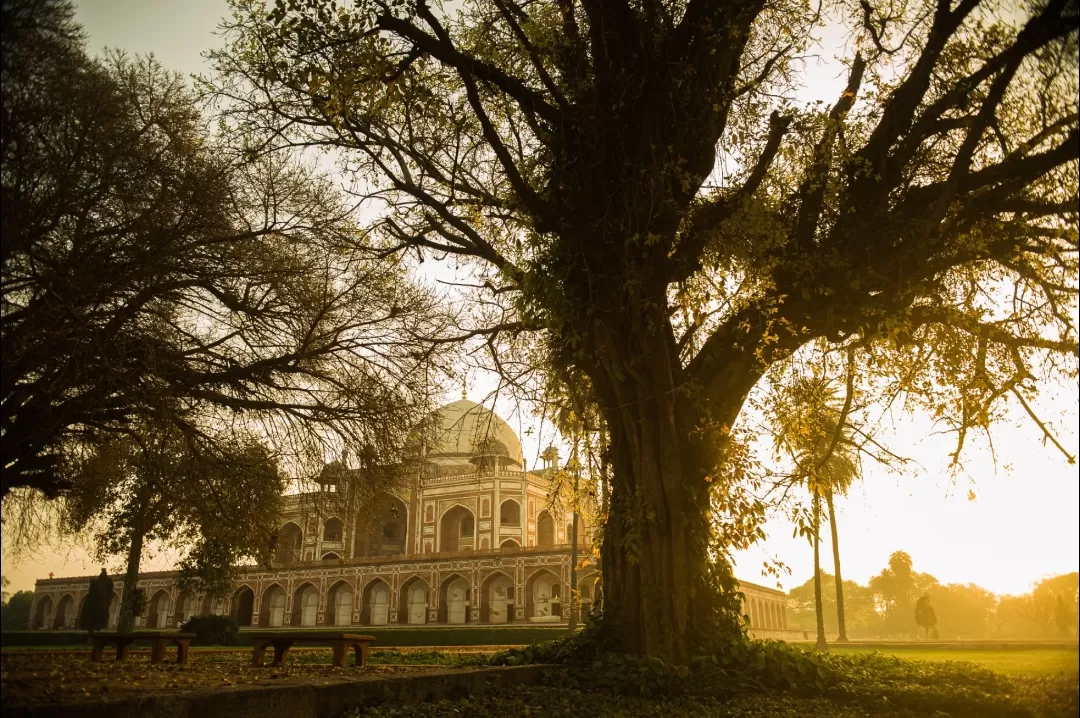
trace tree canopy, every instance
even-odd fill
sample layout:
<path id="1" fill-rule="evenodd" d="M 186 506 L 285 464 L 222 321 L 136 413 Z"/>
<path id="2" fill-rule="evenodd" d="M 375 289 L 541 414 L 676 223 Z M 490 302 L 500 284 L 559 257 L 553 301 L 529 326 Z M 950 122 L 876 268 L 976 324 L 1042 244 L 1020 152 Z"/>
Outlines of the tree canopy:
<path id="1" fill-rule="evenodd" d="M 145 422 L 180 431 L 190 450 L 221 455 L 214 445 L 234 433 L 254 433 L 271 443 L 297 476 L 311 475 L 327 457 L 352 446 L 393 462 L 426 406 L 427 380 L 424 370 L 444 320 L 427 290 L 407 280 L 397 263 L 369 261 L 358 249 L 368 244 L 351 206 L 328 179 L 294 157 L 243 157 L 208 126 L 195 97 L 181 78 L 148 59 L 114 53 L 101 60 L 87 57 L 71 3 L 60 0 L 5 0 L 3 7 L 3 394 L 3 495 L 20 486 L 55 496 L 71 488 L 72 471 L 97 444 L 132 435 Z"/>
<path id="2" fill-rule="evenodd" d="M 603 542 L 605 617 L 626 649 L 685 662 L 698 645 L 734 625 L 733 583 L 711 547 L 713 494 L 727 485 L 730 433 L 751 387 L 810 343 L 855 352 L 860 379 L 903 394 L 958 432 L 958 452 L 968 431 L 987 426 L 1007 396 L 1023 405 L 1052 442 L 1057 440 L 1031 407 L 1037 371 L 1076 376 L 1077 170 L 1077 5 L 1069 0 L 1026 1 L 1006 10 L 977 0 L 921 0 L 909 3 L 839 2 L 821 11 L 787 0 L 717 3 L 704 0 L 472 0 L 459 4 L 283 0 L 273 6 L 239 0 L 207 88 L 220 100 L 226 121 L 257 156 L 294 146 L 331 148 L 375 214 L 373 233 L 385 255 L 433 256 L 471 263 L 478 308 L 458 338 L 483 341 L 512 380 L 523 363 L 548 371 L 547 388 L 593 410 L 605 439 L 611 490 Z M 847 78 L 831 107 L 800 107 L 792 100 L 813 32 L 828 20 L 850 31 Z M 718 609 L 732 618 L 722 626 L 713 624 Z"/>

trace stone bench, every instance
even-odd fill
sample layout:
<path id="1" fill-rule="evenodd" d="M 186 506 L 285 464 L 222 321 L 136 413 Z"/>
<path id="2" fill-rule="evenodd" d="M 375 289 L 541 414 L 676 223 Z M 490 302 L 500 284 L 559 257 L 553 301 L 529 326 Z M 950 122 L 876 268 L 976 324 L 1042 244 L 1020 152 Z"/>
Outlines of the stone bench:
<path id="1" fill-rule="evenodd" d="M 333 648 L 333 666 L 343 668 L 345 655 L 348 648 L 352 648 L 355 653 L 357 667 L 363 667 L 366 663 L 369 645 L 375 642 L 374 636 L 347 633 L 327 632 L 290 632 L 277 633 L 260 633 L 252 636 L 254 650 L 252 666 L 262 666 L 267 647 L 274 646 L 274 659 L 271 666 L 279 666 L 284 663 L 288 651 L 295 642 L 299 641 L 328 644 Z"/>
<path id="2" fill-rule="evenodd" d="M 196 637 L 194 633 L 160 632 L 134 632 L 130 633 L 101 633 L 92 635 L 92 644 L 91 661 L 99 662 L 105 649 L 110 644 L 115 644 L 117 648 L 116 660 L 121 661 L 126 657 L 129 646 L 136 641 L 149 641 L 151 645 L 151 663 L 159 663 L 163 658 L 167 647 L 174 642 L 177 646 L 177 663 L 185 663 L 188 655 L 191 640 Z"/>

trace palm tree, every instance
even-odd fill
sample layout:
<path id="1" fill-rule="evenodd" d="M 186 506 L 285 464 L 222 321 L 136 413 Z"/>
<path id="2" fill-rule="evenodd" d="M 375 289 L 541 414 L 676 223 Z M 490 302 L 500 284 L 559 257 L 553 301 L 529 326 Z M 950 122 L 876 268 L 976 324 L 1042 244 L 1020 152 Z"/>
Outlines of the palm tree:
<path id="1" fill-rule="evenodd" d="M 824 649 L 826 643 L 821 595 L 820 545 L 821 500 L 826 502 L 831 532 L 835 577 L 837 616 L 839 631 L 838 642 L 847 642 L 839 543 L 834 498 L 836 494 L 845 495 L 859 472 L 859 453 L 846 420 L 850 404 L 850 388 L 842 409 L 837 407 L 838 399 L 829 381 L 819 377 L 800 378 L 774 401 L 773 417 L 778 429 L 776 443 L 787 450 L 794 460 L 797 468 L 792 480 L 805 484 L 812 497 L 811 527 L 814 558 L 815 602 L 817 618 L 817 646 Z"/>
<path id="2" fill-rule="evenodd" d="M 834 563 L 837 617 L 839 632 L 837 643 L 848 643 L 844 606 L 840 553 L 834 499 L 835 494 L 845 495 L 858 474 L 858 455 L 852 444 L 841 440 L 826 460 L 817 478 L 818 492 L 824 497 L 828 510 Z"/>

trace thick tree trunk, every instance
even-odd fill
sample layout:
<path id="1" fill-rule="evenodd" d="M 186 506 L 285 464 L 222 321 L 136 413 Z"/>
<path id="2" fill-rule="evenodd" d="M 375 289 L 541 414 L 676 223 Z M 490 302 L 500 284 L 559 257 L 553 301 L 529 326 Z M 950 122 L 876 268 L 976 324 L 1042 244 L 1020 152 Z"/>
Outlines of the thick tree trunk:
<path id="1" fill-rule="evenodd" d="M 815 490 L 813 501 L 813 526 L 814 532 L 813 543 L 815 607 L 817 634 L 816 648 L 826 649 L 827 645 L 824 622 L 820 565 L 820 497 Z"/>
<path id="2" fill-rule="evenodd" d="M 846 624 L 838 537 L 838 532 L 833 495 L 831 490 L 826 496 L 831 531 L 832 547 L 834 563 L 834 573 L 836 596 L 836 606 L 839 634 L 837 643 L 845 643 L 849 641 L 846 632 Z"/>
<path id="3" fill-rule="evenodd" d="M 134 617 L 133 607 L 144 540 L 144 532 L 141 528 L 132 531 L 132 540 L 128 555 L 127 566 L 123 584 L 123 590 L 117 628 L 117 632 L 130 632 L 134 626 Z"/>
<path id="4" fill-rule="evenodd" d="M 757 377 L 750 372 L 736 373 L 729 398 L 711 403 L 678 388 L 675 381 L 680 369 L 663 347 L 653 346 L 638 347 L 635 356 L 642 358 L 632 371 L 618 378 L 609 374 L 598 381 L 610 441 L 611 485 L 602 549 L 602 569 L 604 584 L 604 619 L 627 652 L 652 655 L 673 663 L 686 663 L 699 654 L 725 620 L 737 621 L 737 611 L 733 606 L 730 618 L 717 610 L 716 599 L 719 589 L 709 563 L 717 559 L 710 556 L 710 483 L 727 445 L 726 427 L 733 425 L 746 395 Z"/>

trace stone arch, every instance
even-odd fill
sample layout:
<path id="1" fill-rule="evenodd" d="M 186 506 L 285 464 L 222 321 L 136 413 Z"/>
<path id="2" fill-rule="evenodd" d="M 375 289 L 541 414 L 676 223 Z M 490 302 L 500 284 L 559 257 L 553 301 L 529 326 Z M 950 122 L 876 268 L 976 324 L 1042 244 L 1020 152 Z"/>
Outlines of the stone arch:
<path id="1" fill-rule="evenodd" d="M 554 546 L 556 542 L 555 529 L 555 524 L 550 512 L 545 509 L 539 513 L 536 524 L 537 538 L 536 545 L 542 547 L 549 547 Z"/>
<path id="2" fill-rule="evenodd" d="M 515 586 L 512 576 L 502 571 L 496 570 L 485 577 L 480 586 L 480 622 L 500 624 L 513 622 L 514 616 Z"/>
<path id="3" fill-rule="evenodd" d="M 278 540 L 275 555 L 275 562 L 283 566 L 289 566 L 301 561 L 304 536 L 302 528 L 296 522 L 288 521 L 278 530 Z"/>
<path id="4" fill-rule="evenodd" d="M 430 602 L 429 598 L 430 588 L 429 584 L 422 578 L 414 575 L 402 584 L 399 589 L 399 600 L 398 623 L 405 625 L 421 625 L 427 623 L 427 609 Z"/>
<path id="5" fill-rule="evenodd" d="M 324 523 L 322 540 L 325 542 L 339 542 L 343 540 L 344 529 L 344 525 L 341 519 L 337 517 L 330 517 Z"/>
<path id="6" fill-rule="evenodd" d="M 230 614 L 237 622 L 238 626 L 251 626 L 254 612 L 254 592 L 248 585 L 242 585 L 233 592 L 230 604 Z"/>
<path id="7" fill-rule="evenodd" d="M 439 525 L 439 539 L 438 552 L 455 551 L 473 549 L 475 544 L 476 521 L 472 510 L 460 504 L 456 504 L 444 512 L 440 518 Z"/>
<path id="8" fill-rule="evenodd" d="M 385 625 L 389 624 L 390 586 L 383 578 L 374 578 L 365 585 L 362 594 L 361 622 L 365 625 Z"/>
<path id="9" fill-rule="evenodd" d="M 337 553 L 332 551 L 323 554 L 320 560 L 327 561 L 341 561 L 341 556 Z"/>
<path id="10" fill-rule="evenodd" d="M 85 594 L 79 599 L 77 609 L 75 613 L 75 627 L 77 628 L 81 627 L 82 614 L 84 610 L 89 594 Z"/>
<path id="11" fill-rule="evenodd" d="M 216 595 L 212 593 L 205 593 L 202 598 L 202 602 L 200 610 L 201 615 L 218 615 L 220 605 L 223 601 L 220 595 Z"/>
<path id="12" fill-rule="evenodd" d="M 500 525 L 520 526 L 521 520 L 521 507 L 519 502 L 514 499 L 505 499 L 500 505 Z"/>
<path id="13" fill-rule="evenodd" d="M 177 598 L 175 605 L 174 625 L 177 627 L 181 626 L 197 613 L 197 598 L 194 591 L 189 589 L 181 592 Z"/>
<path id="14" fill-rule="evenodd" d="M 285 588 L 279 583 L 275 582 L 263 590 L 259 614 L 259 627 L 277 628 L 285 625 L 285 612 L 287 600 L 287 594 Z"/>
<path id="15" fill-rule="evenodd" d="M 578 518 L 577 535 L 577 545 L 579 548 L 586 545 L 585 530 L 584 523 L 580 514 Z M 569 521 L 567 521 L 565 529 L 565 544 L 570 545 L 573 543 L 573 536 L 574 532 L 573 525 L 573 517 L 571 516 Z"/>
<path id="16" fill-rule="evenodd" d="M 348 581 L 341 579 L 330 588 L 327 594 L 327 603 L 325 615 L 325 625 L 346 626 L 353 624 L 352 618 L 354 595 L 353 587 Z"/>
<path id="17" fill-rule="evenodd" d="M 526 619 L 532 622 L 562 622 L 562 586 L 561 581 L 557 575 L 548 569 L 539 569 L 527 578 L 525 589 Z"/>
<path id="18" fill-rule="evenodd" d="M 388 496 L 389 508 L 386 516 L 382 517 L 381 526 L 375 537 L 380 541 L 377 555 L 401 555 L 407 553 L 408 525 L 409 510 L 407 504 L 400 498 L 393 495 Z"/>
<path id="19" fill-rule="evenodd" d="M 37 629 L 47 629 L 51 627 L 51 623 L 54 611 L 53 600 L 49 595 L 45 595 L 39 599 L 34 609 L 33 615 L 32 628 Z"/>
<path id="20" fill-rule="evenodd" d="M 117 629 L 119 613 L 121 606 L 121 598 L 119 593 L 114 590 L 111 594 L 107 614 L 107 628 L 113 630 Z"/>
<path id="21" fill-rule="evenodd" d="M 292 619 L 291 623 L 293 626 L 314 627 L 317 623 L 319 596 L 318 588 L 312 582 L 304 582 L 294 590 L 292 605 Z"/>
<path id="22" fill-rule="evenodd" d="M 500 549 L 516 549 L 520 548 L 520 543 L 516 539 L 512 538 L 505 538 L 500 545 Z"/>
<path id="23" fill-rule="evenodd" d="M 600 576 L 599 572 L 591 571 L 577 578 L 578 590 L 577 604 L 579 614 L 582 618 L 590 613 L 597 599 L 598 587 Z"/>
<path id="24" fill-rule="evenodd" d="M 160 589 L 153 594 L 147 605 L 147 620 L 146 624 L 148 628 L 166 629 L 170 627 L 169 602 L 169 595 L 164 589 Z"/>
<path id="25" fill-rule="evenodd" d="M 443 580 L 439 588 L 438 622 L 444 624 L 463 624 L 469 622 L 469 610 L 471 606 L 471 587 L 467 578 L 459 573 L 454 573 Z"/>
<path id="26" fill-rule="evenodd" d="M 69 627 L 74 617 L 75 607 L 75 602 L 71 594 L 66 594 L 58 600 L 54 614 L 52 627 L 59 629 Z"/>
<path id="27" fill-rule="evenodd" d="M 481 500 L 481 505 L 480 514 L 482 518 L 487 518 L 491 516 L 491 500 L 487 497 L 483 497 Z"/>

